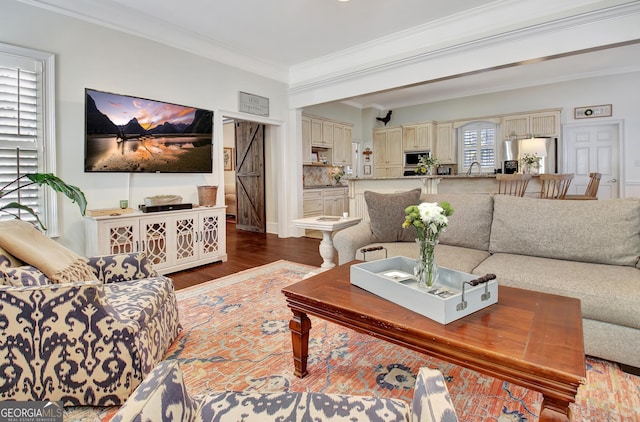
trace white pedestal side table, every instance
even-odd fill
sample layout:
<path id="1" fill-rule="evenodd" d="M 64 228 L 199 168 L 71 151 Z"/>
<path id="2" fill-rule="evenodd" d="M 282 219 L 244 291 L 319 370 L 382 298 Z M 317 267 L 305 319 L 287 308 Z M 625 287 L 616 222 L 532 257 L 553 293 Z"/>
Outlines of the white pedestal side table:
<path id="1" fill-rule="evenodd" d="M 333 262 L 334 254 L 334 249 L 331 236 L 333 232 L 358 224 L 363 219 L 359 217 L 320 216 L 316 216 L 292 220 L 293 226 L 311 230 L 317 230 L 322 232 L 322 240 L 319 247 L 320 254 L 323 259 L 321 266 L 320 271 L 325 271 L 337 265 Z"/>

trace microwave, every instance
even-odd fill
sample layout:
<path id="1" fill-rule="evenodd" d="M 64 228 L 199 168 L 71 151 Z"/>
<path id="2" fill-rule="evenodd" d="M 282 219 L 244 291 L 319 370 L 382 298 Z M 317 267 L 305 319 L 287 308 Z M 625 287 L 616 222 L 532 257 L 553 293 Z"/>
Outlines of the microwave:
<path id="1" fill-rule="evenodd" d="M 405 152 L 404 155 L 404 166 L 407 167 L 414 167 L 418 165 L 418 162 L 421 156 L 425 156 L 429 157 L 430 153 L 429 149 L 424 151 L 415 151 Z"/>

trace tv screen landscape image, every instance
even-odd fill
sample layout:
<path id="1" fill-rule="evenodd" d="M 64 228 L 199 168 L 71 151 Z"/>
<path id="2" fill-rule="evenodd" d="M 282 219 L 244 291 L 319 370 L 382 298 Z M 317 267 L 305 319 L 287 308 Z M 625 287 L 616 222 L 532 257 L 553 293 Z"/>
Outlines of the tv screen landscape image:
<path id="1" fill-rule="evenodd" d="M 213 168 L 212 151 L 213 129 L 213 111 L 136 97 L 111 93 L 85 88 L 85 172 L 133 172 L 156 173 L 211 173 Z"/>

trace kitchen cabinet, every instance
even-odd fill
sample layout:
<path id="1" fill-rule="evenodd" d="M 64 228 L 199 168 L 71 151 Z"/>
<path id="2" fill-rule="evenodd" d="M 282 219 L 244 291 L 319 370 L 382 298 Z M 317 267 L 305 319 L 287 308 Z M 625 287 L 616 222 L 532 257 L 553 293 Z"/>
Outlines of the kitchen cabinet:
<path id="1" fill-rule="evenodd" d="M 322 127 L 323 125 L 322 134 L 322 147 L 329 148 L 333 148 L 333 138 L 334 134 L 333 131 L 334 127 L 334 123 L 330 121 L 322 121 Z"/>
<path id="2" fill-rule="evenodd" d="M 136 252 L 144 252 L 157 271 L 162 274 L 173 272 L 217 261 L 227 261 L 225 207 L 199 207 L 189 210 L 185 210 L 151 213 L 146 214 L 139 212 L 114 216 L 87 217 L 85 221 L 86 241 L 86 256 Z"/>
<path id="3" fill-rule="evenodd" d="M 549 111 L 533 113 L 509 115 L 502 118 L 502 132 L 503 140 L 515 136 L 519 138 L 523 138 L 531 136 L 537 136 L 560 137 L 560 110 Z"/>
<path id="4" fill-rule="evenodd" d="M 342 216 L 344 211 L 348 211 L 348 187 L 326 187 L 328 188 L 308 189 L 304 189 L 303 194 L 303 214 L 304 218 L 324 215 L 333 216 Z M 317 231 L 308 230 L 304 231 L 307 236 L 317 235 Z"/>
<path id="5" fill-rule="evenodd" d="M 314 118 L 310 118 L 311 136 L 311 145 L 314 146 L 323 147 L 323 124 L 322 120 Z"/>
<path id="6" fill-rule="evenodd" d="M 309 217 L 325 215 L 336 216 L 342 216 L 343 212 L 348 211 L 348 187 L 326 187 L 328 188 L 308 189 L 304 189 L 303 196 L 303 217 Z"/>
<path id="7" fill-rule="evenodd" d="M 351 149 L 353 125 L 346 123 L 303 114 L 301 119 L 303 159 L 303 164 L 313 164 L 318 161 L 312 160 L 312 152 L 318 153 L 318 160 L 321 156 L 327 159 L 327 164 L 340 165 L 351 165 Z"/>
<path id="8" fill-rule="evenodd" d="M 303 193 L 303 216 L 305 217 L 321 216 L 324 210 L 323 206 L 322 189 L 305 189 Z"/>
<path id="9" fill-rule="evenodd" d="M 331 148 L 333 145 L 333 122 L 328 121 L 323 119 L 312 117 L 308 117 L 310 121 L 311 145 L 316 147 L 327 148 Z"/>
<path id="10" fill-rule="evenodd" d="M 457 152 L 454 128 L 452 123 L 438 123 L 436 131 L 436 139 L 433 152 L 433 156 L 439 160 L 441 164 L 455 164 L 457 161 Z"/>
<path id="11" fill-rule="evenodd" d="M 311 119 L 303 115 L 301 119 L 302 139 L 302 144 L 303 164 L 312 164 L 312 159 L 311 154 L 312 154 L 311 131 Z"/>
<path id="12" fill-rule="evenodd" d="M 432 151 L 435 135 L 434 131 L 435 125 L 431 122 L 429 123 L 423 123 L 421 124 L 402 126 L 403 136 L 403 147 L 404 151 Z"/>
<path id="13" fill-rule="evenodd" d="M 351 165 L 351 155 L 352 133 L 352 126 L 335 122 L 333 125 L 333 165 Z"/>
<path id="14" fill-rule="evenodd" d="M 402 176 L 403 170 L 403 152 L 402 127 L 394 127 L 392 128 L 381 128 L 373 130 L 373 175 L 376 177 L 391 177 Z"/>

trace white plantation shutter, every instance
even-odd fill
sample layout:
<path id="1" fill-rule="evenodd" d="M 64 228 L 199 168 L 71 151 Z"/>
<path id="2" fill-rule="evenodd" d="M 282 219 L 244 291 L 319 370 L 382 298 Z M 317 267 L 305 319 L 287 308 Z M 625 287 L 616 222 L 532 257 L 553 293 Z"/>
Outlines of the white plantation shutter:
<path id="1" fill-rule="evenodd" d="M 55 158 L 53 115 L 53 55 L 6 45 L 0 43 L 0 189 L 9 190 L 17 185 L 4 187 L 20 175 L 37 172 L 55 172 Z M 32 208 L 48 228 L 47 235 L 56 236 L 58 231 L 57 224 L 56 195 L 48 191 L 48 187 L 39 187 L 35 184 L 0 198 L 0 206 L 15 201 Z M 20 218 L 27 221 L 36 220 L 28 213 L 20 211 Z M 5 213 L 0 213 L 0 220 L 15 218 Z M 29 183 L 26 179 L 21 185 Z M 17 214 L 19 210 L 10 210 Z"/>
<path id="2" fill-rule="evenodd" d="M 496 144 L 497 125 L 490 122 L 476 122 L 460 127 L 462 143 L 461 148 L 461 154 L 463 158 L 463 171 L 466 172 L 474 161 L 480 163 L 482 171 L 493 171 L 495 167 L 496 153 Z"/>

